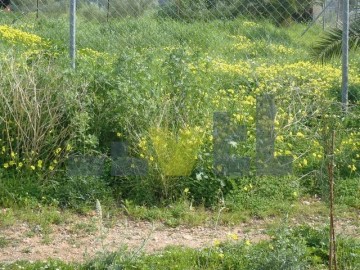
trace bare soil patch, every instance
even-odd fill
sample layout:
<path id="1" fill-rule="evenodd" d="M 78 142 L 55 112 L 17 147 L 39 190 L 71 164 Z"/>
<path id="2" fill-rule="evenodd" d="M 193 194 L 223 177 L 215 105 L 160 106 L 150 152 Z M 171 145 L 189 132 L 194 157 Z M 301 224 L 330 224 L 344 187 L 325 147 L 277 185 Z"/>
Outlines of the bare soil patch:
<path id="1" fill-rule="evenodd" d="M 49 258 L 54 258 L 66 261 L 83 261 L 92 257 L 97 253 L 102 252 L 115 251 L 125 246 L 130 250 L 135 252 L 139 251 L 143 251 L 147 253 L 158 251 L 168 246 L 184 246 L 194 248 L 198 248 L 210 246 L 219 241 L 236 241 L 248 239 L 252 242 L 257 242 L 261 240 L 270 238 L 265 234 L 264 221 L 256 221 L 249 223 L 245 223 L 234 226 L 210 226 L 194 227 L 180 226 L 173 228 L 168 227 L 159 222 L 154 223 L 142 221 L 132 221 L 126 218 L 119 220 L 109 228 L 103 227 L 94 218 L 88 217 L 80 217 L 77 221 L 66 224 L 58 225 L 52 225 L 50 233 L 44 234 L 41 228 L 24 223 L 18 223 L 8 228 L 4 228 L 0 229 L 0 233 L 6 240 L 6 245 L 0 248 L 0 262 L 12 262 L 18 260 L 45 260 Z"/>
<path id="2" fill-rule="evenodd" d="M 173 228 L 167 226 L 160 222 L 134 221 L 125 216 L 103 223 L 94 216 L 77 216 L 59 225 L 51 225 L 45 230 L 39 225 L 33 225 L 23 222 L 18 222 L 8 227 L 0 227 L 0 262 L 6 263 L 18 260 L 45 260 L 49 258 L 59 259 L 69 262 L 73 261 L 80 262 L 93 258 L 97 253 L 116 251 L 125 247 L 130 251 L 151 253 L 161 250 L 168 246 L 182 246 L 194 248 L 200 248 L 212 246 L 215 242 L 248 240 L 253 243 L 270 238 L 266 232 L 268 227 L 277 227 L 284 224 L 283 218 L 255 219 L 248 222 L 230 226 L 207 225 L 196 227 L 180 226 Z M 337 220 L 336 224 L 338 233 L 360 239 L 360 211 L 355 216 Z M 301 216 L 288 219 L 289 226 L 305 224 L 315 227 L 327 224 L 328 218 L 323 216 Z"/>

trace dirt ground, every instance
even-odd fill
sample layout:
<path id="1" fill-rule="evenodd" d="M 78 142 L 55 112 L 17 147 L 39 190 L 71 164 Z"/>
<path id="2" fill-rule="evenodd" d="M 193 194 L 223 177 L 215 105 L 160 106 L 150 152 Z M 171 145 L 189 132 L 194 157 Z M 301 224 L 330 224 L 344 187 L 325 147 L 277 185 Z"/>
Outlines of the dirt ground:
<path id="1" fill-rule="evenodd" d="M 193 227 L 179 226 L 174 228 L 168 227 L 159 222 L 153 223 L 142 221 L 134 221 L 124 217 L 115 220 L 110 226 L 106 226 L 93 217 L 89 216 L 79 216 L 79 217 L 61 225 L 52 225 L 45 233 L 39 225 L 32 226 L 26 223 L 17 223 L 11 226 L 0 229 L 0 239 L 3 238 L 3 243 L 0 247 L 0 262 L 12 262 L 18 260 L 45 260 L 49 258 L 54 258 L 69 262 L 74 261 L 80 262 L 92 258 L 98 253 L 108 251 L 115 251 L 125 247 L 132 252 L 144 252 L 148 253 L 157 251 L 169 246 L 176 245 L 197 248 L 211 246 L 218 241 L 234 241 L 247 240 L 254 242 L 270 238 L 266 233 L 267 226 L 274 224 L 275 220 L 253 220 L 233 226 L 211 226 Z M 360 229 L 357 222 L 353 220 L 343 220 L 338 223 L 337 231 L 360 238 Z M 311 219 L 293 220 L 292 223 L 305 223 L 315 226 L 326 223 L 326 218 L 315 217 Z"/>
<path id="2" fill-rule="evenodd" d="M 133 252 L 152 252 L 160 250 L 168 246 L 183 246 L 195 248 L 210 246 L 219 241 L 235 241 L 247 239 L 253 242 L 268 238 L 263 227 L 263 221 L 252 222 L 230 227 L 223 226 L 201 227 L 193 227 L 179 226 L 175 228 L 171 228 L 166 226 L 161 223 L 153 223 L 141 221 L 133 221 L 126 219 L 119 220 L 109 228 L 103 228 L 95 221 L 89 218 L 81 217 L 75 224 L 51 225 L 51 232 L 44 235 L 39 226 L 32 227 L 25 223 L 19 223 L 5 229 L 0 229 L 0 234 L 6 239 L 7 245 L 0 248 L 0 262 L 12 262 L 18 260 L 44 260 L 50 258 L 55 258 L 67 261 L 83 261 L 92 257 L 97 253 L 107 251 L 116 251 L 123 247 L 126 247 Z"/>

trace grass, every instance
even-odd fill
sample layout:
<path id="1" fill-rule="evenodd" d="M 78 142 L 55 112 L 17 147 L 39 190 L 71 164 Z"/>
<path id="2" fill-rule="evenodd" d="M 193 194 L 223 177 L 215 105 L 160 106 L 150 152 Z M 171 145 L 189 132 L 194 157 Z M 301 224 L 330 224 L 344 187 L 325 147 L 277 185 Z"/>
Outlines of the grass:
<path id="1" fill-rule="evenodd" d="M 116 224 L 117 220 L 121 220 L 125 217 L 135 221 L 141 221 L 160 222 L 170 227 L 175 227 L 182 225 L 193 227 L 200 226 L 235 225 L 250 221 L 254 218 L 266 220 L 266 219 L 281 218 L 287 216 L 295 219 L 300 222 L 305 222 L 308 218 L 316 217 L 320 220 L 326 220 L 328 213 L 328 204 L 321 200 L 307 195 L 290 202 L 284 203 L 276 202 L 267 210 L 256 215 L 251 209 L 245 210 L 243 208 L 235 209 L 228 208 L 225 200 L 225 205 L 219 205 L 211 209 L 200 206 L 192 206 L 190 201 L 180 201 L 172 203 L 166 206 L 151 207 L 136 205 L 126 200 L 121 207 L 115 208 L 109 208 L 105 207 L 103 211 L 103 222 L 105 227 L 110 228 Z M 71 232 L 79 232 L 88 233 L 95 232 L 97 228 L 95 221 L 91 221 L 91 217 L 95 211 L 95 207 L 80 215 L 76 211 L 70 210 L 63 210 L 56 207 L 50 207 L 45 205 L 35 209 L 30 207 L 7 209 L 1 215 L 1 220 L 0 227 L 5 229 L 19 222 L 26 222 L 32 227 L 37 227 L 36 231 L 51 233 L 51 225 L 57 225 L 72 224 Z M 341 203 L 335 205 L 336 215 L 339 219 L 352 220 L 356 223 L 356 219 L 358 212 L 358 208 Z M 255 209 L 266 206 L 261 201 L 254 205 Z M 86 220 L 86 221 L 75 222 L 78 218 Z"/>
<path id="2" fill-rule="evenodd" d="M 6 238 L 2 236 L 0 236 L 0 248 L 6 248 L 10 243 L 10 241 Z"/>
<path id="3" fill-rule="evenodd" d="M 82 234 L 87 234 L 96 232 L 98 230 L 97 225 L 91 222 L 89 223 L 85 222 L 81 222 L 79 223 L 74 224 L 70 230 L 71 233 Z"/>
<path id="4" fill-rule="evenodd" d="M 1 214 L 0 225 L 0 229 L 6 229 L 12 226 L 15 226 L 21 222 L 25 222 L 30 228 L 26 235 L 29 237 L 32 237 L 36 235 L 41 235 L 44 243 L 51 243 L 50 235 L 52 232 L 52 225 L 60 225 L 69 222 L 76 217 L 75 214 L 72 214 L 68 211 L 64 211 L 56 207 L 45 205 L 39 205 L 35 208 L 30 206 L 18 208 L 5 208 Z"/>
<path id="5" fill-rule="evenodd" d="M 233 187 L 229 195 L 219 201 L 211 207 L 193 204 L 192 194 L 187 191 L 180 199 L 155 206 L 139 205 L 129 200 L 123 200 L 120 205 L 110 204 L 103 204 L 103 225 L 110 228 L 125 216 L 133 220 L 143 220 L 153 222 L 160 222 L 173 228 L 180 225 L 195 226 L 208 225 L 212 226 L 221 225 L 235 225 L 256 218 L 262 219 L 288 216 L 300 222 L 316 217 L 325 221 L 328 215 L 328 207 L 327 198 L 322 198 L 317 195 L 302 194 L 301 187 L 291 178 L 280 178 L 272 181 L 270 186 L 268 178 L 242 179 L 241 184 L 233 183 Z M 96 230 L 95 222 L 88 222 L 89 217 L 95 210 L 95 203 L 84 212 L 87 221 L 73 223 L 79 216 L 78 209 L 61 209 L 56 205 L 49 205 L 24 197 L 27 204 L 1 209 L 0 228 L 7 228 L 19 222 L 26 222 L 33 228 L 39 228 L 33 234 L 40 232 L 46 235 L 51 234 L 51 225 L 73 224 L 71 230 L 88 233 Z M 359 207 L 357 193 L 360 182 L 360 178 L 339 180 L 336 189 L 336 216 L 341 219 L 356 220 Z"/>

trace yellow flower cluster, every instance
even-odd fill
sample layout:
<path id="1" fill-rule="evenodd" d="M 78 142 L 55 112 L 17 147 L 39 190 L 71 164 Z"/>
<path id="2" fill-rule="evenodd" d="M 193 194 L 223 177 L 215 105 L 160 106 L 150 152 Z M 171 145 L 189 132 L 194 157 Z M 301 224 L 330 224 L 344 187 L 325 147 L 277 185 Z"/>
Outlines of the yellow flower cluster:
<path id="1" fill-rule="evenodd" d="M 94 50 L 90 48 L 82 48 L 84 49 L 80 49 L 77 51 L 79 58 L 80 61 L 85 61 L 85 62 L 93 64 L 100 63 L 104 66 L 111 67 L 114 62 L 116 58 L 110 54 L 105 52 L 101 52 Z"/>
<path id="2" fill-rule="evenodd" d="M 105 53 L 102 53 L 98 51 L 94 50 L 90 48 L 85 48 L 78 50 L 79 57 L 80 56 L 85 56 L 93 58 L 104 57 Z"/>
<path id="3" fill-rule="evenodd" d="M 250 39 L 248 37 L 241 35 L 237 35 L 239 36 L 229 36 L 234 39 L 235 43 L 232 47 L 237 51 L 238 51 L 242 52 L 247 55 L 255 56 L 259 55 L 260 52 L 267 52 L 272 54 L 273 55 L 282 56 L 293 55 L 297 52 L 293 49 L 280 44 L 268 44 L 267 42 L 263 41 L 254 42 Z"/>
<path id="4" fill-rule="evenodd" d="M 257 27 L 261 27 L 258 23 L 251 21 L 245 21 L 242 23 L 244 27 L 252 28 Z"/>
<path id="5" fill-rule="evenodd" d="M 28 47 L 32 47 L 47 46 L 48 42 L 42 38 L 34 34 L 31 34 L 11 27 L 6 25 L 0 25 L 0 39 L 1 39 L 11 44 L 16 45 L 23 45 Z"/>
<path id="6" fill-rule="evenodd" d="M 330 92 L 333 89 L 340 89 L 341 81 L 341 69 L 329 64 L 321 65 L 306 61 L 276 64 L 256 62 L 255 60 L 240 60 L 236 62 L 230 63 L 221 59 L 217 59 L 212 62 L 212 72 L 240 79 L 245 82 L 236 89 L 221 89 L 211 95 L 210 99 L 215 110 L 231 112 L 236 123 L 245 124 L 248 128 L 248 135 L 247 142 L 255 145 L 255 133 L 256 97 L 265 94 L 272 94 L 276 101 L 277 111 L 274 123 L 276 136 L 274 157 L 284 155 L 293 157 L 295 161 L 295 166 L 302 169 L 307 168 L 315 163 L 323 162 L 324 156 L 323 142 L 318 141 L 322 135 L 316 134 L 316 129 L 303 123 L 312 120 L 314 125 L 319 125 L 316 117 L 328 119 L 334 116 L 322 112 L 321 110 L 327 110 L 325 102 L 336 104 Z M 351 132 L 346 135 L 339 148 L 337 154 L 352 153 L 360 152 L 360 132 Z M 293 50 L 284 46 L 270 45 L 266 48 L 282 54 L 294 54 Z M 355 86 L 360 87 L 360 75 L 354 70 L 350 70 L 350 83 Z M 347 167 L 351 172 L 355 172 L 359 163 L 359 158 L 354 158 Z M 244 43 L 252 44 L 248 39 L 240 36 Z M 254 157 L 255 153 L 250 154 Z"/>
<path id="7" fill-rule="evenodd" d="M 249 51 L 254 49 L 255 43 L 254 43 L 248 38 L 244 36 L 238 35 L 240 36 L 230 36 L 235 39 L 236 43 L 234 46 L 235 49 L 242 51 Z"/>
<path id="8" fill-rule="evenodd" d="M 53 160 L 43 160 L 35 157 L 39 156 L 33 151 L 29 152 L 30 157 L 26 158 L 11 150 L 11 148 L 1 144 L 4 142 L 0 139 L 0 145 L 2 145 L 0 149 L 0 159 L 5 160 L 0 166 L 4 169 L 10 170 L 14 169 L 18 171 L 23 170 L 27 170 L 40 172 L 40 171 L 44 172 L 46 170 L 53 171 L 59 163 L 57 159 L 61 159 L 63 155 L 68 154 L 72 149 L 71 145 L 67 144 L 63 150 L 60 146 L 54 150 L 52 154 Z"/>
<path id="9" fill-rule="evenodd" d="M 295 54 L 295 51 L 291 48 L 286 47 L 280 44 L 281 45 L 270 44 L 269 47 L 270 51 L 274 53 L 275 54 L 290 55 Z"/>
<path id="10" fill-rule="evenodd" d="M 145 138 L 140 140 L 139 144 L 142 154 L 139 156 L 146 157 L 151 162 L 156 162 L 164 175 L 167 176 L 185 176 L 190 175 L 195 165 L 200 147 L 202 145 L 204 136 L 204 130 L 199 127 L 185 127 L 180 129 L 176 135 L 172 132 L 166 129 L 157 128 L 152 129 L 149 134 L 151 145 L 154 149 L 155 155 L 151 155 L 150 147 Z"/>
<path id="11" fill-rule="evenodd" d="M 230 64 L 221 59 L 217 59 L 213 61 L 213 70 L 215 71 L 219 71 L 229 73 L 233 73 L 241 75 L 241 76 L 250 78 L 252 73 L 252 68 L 251 64 L 247 61 L 239 61 L 238 63 L 234 64 Z"/>

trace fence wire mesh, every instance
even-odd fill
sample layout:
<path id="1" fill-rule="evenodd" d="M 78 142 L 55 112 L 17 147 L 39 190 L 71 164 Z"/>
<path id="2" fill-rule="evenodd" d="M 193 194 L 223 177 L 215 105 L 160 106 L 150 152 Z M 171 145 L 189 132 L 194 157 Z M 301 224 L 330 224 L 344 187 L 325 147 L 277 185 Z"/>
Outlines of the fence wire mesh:
<path id="1" fill-rule="evenodd" d="M 318 32 L 319 24 L 324 30 L 333 27 L 341 27 L 342 17 L 342 0 L 300 0 L 290 1 L 286 0 L 276 1 L 254 0 L 250 1 L 238 0 L 198 0 L 194 1 L 182 0 L 101 0 L 94 1 L 86 0 L 76 0 L 76 14 L 79 19 L 77 24 L 78 42 L 78 48 L 85 48 L 93 44 L 94 37 L 102 39 L 103 47 L 96 47 L 92 45 L 91 48 L 99 50 L 114 48 L 114 36 L 123 36 L 119 40 L 122 46 L 127 46 L 131 41 L 125 27 L 121 28 L 121 22 L 142 21 L 152 18 L 163 25 L 162 32 L 167 30 L 166 24 L 176 21 L 192 22 L 196 21 L 231 20 L 235 18 L 242 18 L 246 20 L 266 20 L 279 26 L 288 26 L 294 23 L 304 23 L 311 24 L 315 22 L 314 26 L 309 28 L 314 32 Z M 31 18 L 46 19 L 57 19 L 58 36 L 65 42 L 69 40 L 68 27 L 68 21 L 70 1 L 48 1 L 40 0 L 34 1 L 16 0 L 12 1 L 2 0 L 2 6 L 9 6 L 15 14 L 12 19 L 19 21 L 27 21 Z M 360 1 L 352 0 L 350 4 L 350 16 L 353 21 L 359 17 L 360 9 Z M 102 31 L 95 27 L 96 22 Z M 155 44 L 162 41 L 154 39 Z M 111 35 L 106 35 L 107 31 L 111 31 Z M 282 37 L 284 43 L 287 37 Z"/>
<path id="2" fill-rule="evenodd" d="M 241 174 L 252 166 L 259 172 L 268 173 L 277 167 L 276 161 L 287 164 L 293 159 L 296 170 L 303 176 L 321 174 L 327 161 L 326 143 L 331 129 L 340 131 L 337 152 L 342 176 L 348 177 L 358 173 L 360 166 L 359 100 L 360 96 L 359 55 L 356 51 L 350 57 L 349 115 L 343 117 L 341 113 L 341 65 L 336 58 L 323 65 L 316 63 L 312 54 L 312 46 L 326 29 L 332 29 L 334 48 L 341 47 L 342 1 L 282 0 L 98 0 L 94 1 L 78 0 L 76 4 L 76 59 L 79 81 L 73 85 L 66 82 L 67 87 L 74 87 L 74 93 L 63 92 L 80 102 L 71 107 L 78 130 L 72 136 L 74 149 L 91 153 L 111 148 L 110 142 L 125 136 L 133 150 L 127 153 L 148 161 L 148 171 L 162 170 L 161 184 L 167 197 L 174 182 L 166 176 L 179 176 L 191 174 L 190 168 L 196 168 L 196 179 L 210 178 L 210 167 L 222 173 L 232 171 Z M 39 54 L 52 60 L 68 54 L 71 37 L 69 33 L 70 1 L 37 1 L 13 0 L 10 4 L 11 12 L 1 11 L 0 37 L 4 42 L 6 50 L 19 50 L 30 62 Z M 259 95 L 274 95 L 276 109 L 259 128 L 256 104 Z M 224 137 L 215 132 L 214 121 L 217 112 L 227 112 L 230 124 L 247 126 L 246 139 L 241 136 L 226 125 Z M 350 32 L 357 42 L 359 35 L 360 1 L 352 0 L 350 4 Z M 22 118 L 13 109 L 10 114 L 6 95 L 2 95 L 2 107 L 13 123 L 20 123 Z M 23 133 L 24 142 L 14 145 L 9 136 L 3 136 L 20 153 L 24 144 L 30 143 Z M 18 87 L 26 82 L 21 79 L 13 79 L 13 89 L 19 89 L 19 96 L 29 96 Z M 53 69 L 49 68 L 49 76 L 55 76 L 50 85 L 61 84 Z M 219 148 L 213 164 L 206 158 L 213 155 L 212 147 Z M 270 161 L 267 166 L 248 162 L 257 158 L 263 162 Z M 121 175 L 134 170 L 130 163 L 127 169 L 122 168 Z M 34 109 L 32 116 L 47 120 L 46 115 L 37 115 Z M 50 153 L 57 150 L 43 144 L 44 149 Z M 235 155 L 250 158 L 236 160 Z M 30 81 L 33 74 L 26 71 Z M 211 144 L 221 139 L 217 146 Z M 4 74 L 3 81 L 10 81 Z M 44 103 L 44 109 L 52 106 Z M 182 140 L 187 142 L 185 147 L 181 144 Z M 105 162 L 102 155 L 98 161 Z M 336 50 L 329 53 L 336 56 Z M 124 154 L 118 157 L 124 161 Z M 50 136 L 47 131 L 42 136 Z M 49 166 L 56 166 L 50 161 Z"/>

